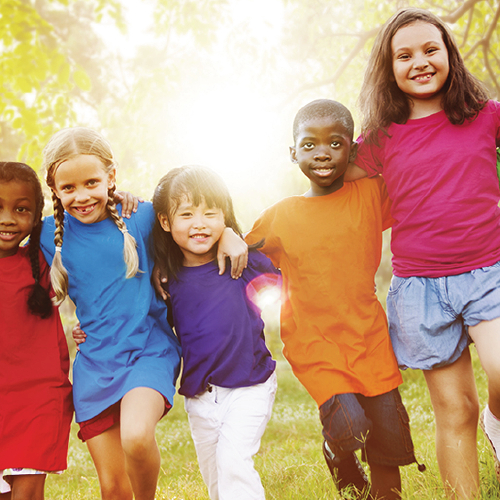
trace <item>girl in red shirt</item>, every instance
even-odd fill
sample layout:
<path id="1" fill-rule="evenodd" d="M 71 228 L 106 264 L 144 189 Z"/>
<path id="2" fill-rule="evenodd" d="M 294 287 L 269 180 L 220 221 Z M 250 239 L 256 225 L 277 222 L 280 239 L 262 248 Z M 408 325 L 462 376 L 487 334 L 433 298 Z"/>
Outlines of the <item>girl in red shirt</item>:
<path id="1" fill-rule="evenodd" d="M 71 386 L 68 378 L 69 358 L 66 340 L 57 309 L 51 302 L 49 269 L 39 249 L 42 210 L 44 202 L 41 186 L 36 173 L 26 164 L 14 162 L 0 162 L 0 402 L 0 500 L 17 499 L 43 500 L 46 474 L 59 472 L 67 468 L 68 439 L 73 412 Z M 29 235 L 31 240 L 28 246 L 20 246 Z"/>

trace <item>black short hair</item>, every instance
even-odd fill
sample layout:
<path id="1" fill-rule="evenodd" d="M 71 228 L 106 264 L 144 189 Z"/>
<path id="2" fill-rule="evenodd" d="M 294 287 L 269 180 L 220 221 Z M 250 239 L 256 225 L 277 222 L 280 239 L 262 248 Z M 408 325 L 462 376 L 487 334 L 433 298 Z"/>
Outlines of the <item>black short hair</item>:
<path id="1" fill-rule="evenodd" d="M 329 117 L 341 123 L 352 139 L 354 132 L 354 122 L 351 113 L 348 108 L 339 102 L 327 99 L 319 99 L 311 102 L 302 107 L 296 114 L 293 124 L 293 136 L 294 142 L 296 142 L 300 125 L 309 120 L 315 118 L 320 118 Z"/>

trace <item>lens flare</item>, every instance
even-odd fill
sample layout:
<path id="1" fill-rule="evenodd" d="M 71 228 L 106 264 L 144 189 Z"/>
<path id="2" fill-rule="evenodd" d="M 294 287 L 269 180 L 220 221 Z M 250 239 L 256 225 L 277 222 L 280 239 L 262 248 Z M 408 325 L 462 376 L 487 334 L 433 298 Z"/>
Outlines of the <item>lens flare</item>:
<path id="1" fill-rule="evenodd" d="M 253 302 L 258 308 L 262 310 L 269 306 L 277 304 L 281 297 L 281 276 L 270 273 L 265 273 L 255 278 L 247 285 L 246 290 L 247 295 L 251 302 Z"/>

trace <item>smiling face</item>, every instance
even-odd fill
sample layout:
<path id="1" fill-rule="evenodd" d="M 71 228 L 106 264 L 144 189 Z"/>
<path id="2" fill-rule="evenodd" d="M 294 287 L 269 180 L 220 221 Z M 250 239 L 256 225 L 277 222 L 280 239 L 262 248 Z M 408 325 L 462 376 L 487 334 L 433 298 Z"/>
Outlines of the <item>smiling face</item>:
<path id="1" fill-rule="evenodd" d="M 0 258 L 15 255 L 20 244 L 33 230 L 36 212 L 36 198 L 34 188 L 28 183 L 17 181 L 12 181 L 8 182 L 0 182 Z"/>
<path id="2" fill-rule="evenodd" d="M 54 176 L 54 192 L 60 200 L 66 212 L 82 222 L 88 224 L 102 221 L 108 217 L 107 205 L 108 195 L 108 190 L 114 186 L 115 180 L 115 168 L 107 174 L 104 164 L 97 156 L 81 154 L 63 162 L 58 166 Z"/>
<path id="3" fill-rule="evenodd" d="M 298 164 L 303 173 L 309 178 L 312 187 L 305 196 L 322 196 L 335 192 L 343 186 L 344 175 L 350 161 L 354 160 L 357 144 L 352 142 L 352 138 L 341 122 L 329 116 L 325 117 L 312 118 L 300 124 L 297 133 L 295 146 L 290 148 L 291 160 Z"/>
<path id="4" fill-rule="evenodd" d="M 193 267 L 205 264 L 214 260 L 216 256 L 217 244 L 225 228 L 224 214 L 220 208 L 208 207 L 204 199 L 195 207 L 190 199 L 184 196 L 174 214 L 169 218 L 163 214 L 158 214 L 158 218 L 163 229 L 172 234 L 172 238 L 181 250 L 184 256 L 183 266 Z"/>
<path id="5" fill-rule="evenodd" d="M 413 103 L 410 118 L 418 117 L 420 110 L 424 107 L 432 112 L 441 110 L 441 93 L 448 77 L 449 71 L 449 61 L 448 52 L 441 33 L 437 27 L 425 22 L 419 21 L 401 28 L 393 36 L 391 43 L 393 58 L 392 64 L 395 81 L 399 88 Z"/>

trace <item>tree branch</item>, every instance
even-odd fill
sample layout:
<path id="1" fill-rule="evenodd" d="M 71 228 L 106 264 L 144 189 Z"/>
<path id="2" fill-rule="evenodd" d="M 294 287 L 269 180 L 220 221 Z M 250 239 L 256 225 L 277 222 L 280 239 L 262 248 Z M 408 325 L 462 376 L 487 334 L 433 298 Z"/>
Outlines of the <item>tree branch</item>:
<path id="1" fill-rule="evenodd" d="M 480 2 L 484 0 L 468 0 L 463 3 L 460 7 L 450 14 L 442 16 L 441 19 L 446 22 L 452 24 L 462 17 L 467 11 L 474 7 L 475 4 Z"/>
<path id="2" fill-rule="evenodd" d="M 294 96 L 310 89 L 327 85 L 335 84 L 342 74 L 352 61 L 357 54 L 361 51 L 368 40 L 377 34 L 381 27 L 377 27 L 359 35 L 359 40 L 355 46 L 340 64 L 332 77 L 322 81 L 304 84 L 293 92 L 285 101 L 285 103 L 289 101 Z"/>

